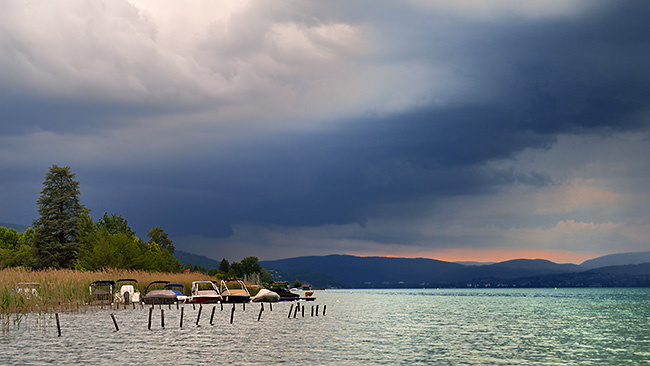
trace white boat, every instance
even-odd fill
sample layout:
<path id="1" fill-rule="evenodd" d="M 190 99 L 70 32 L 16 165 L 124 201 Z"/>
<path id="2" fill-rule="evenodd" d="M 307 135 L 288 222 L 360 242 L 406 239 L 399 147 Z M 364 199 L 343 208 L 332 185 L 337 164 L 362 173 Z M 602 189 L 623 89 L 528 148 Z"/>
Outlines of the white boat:
<path id="1" fill-rule="evenodd" d="M 205 280 L 206 281 L 194 281 L 192 284 L 191 294 L 187 301 L 189 303 L 213 303 L 220 302 L 222 298 L 217 287 L 214 282 Z"/>
<path id="2" fill-rule="evenodd" d="M 119 289 L 115 296 L 115 302 L 118 303 L 130 304 L 131 303 L 137 303 L 141 302 L 141 294 L 135 287 L 137 280 L 133 279 L 120 279 L 116 281 L 116 285 Z M 120 286 L 120 282 L 125 283 Z"/>

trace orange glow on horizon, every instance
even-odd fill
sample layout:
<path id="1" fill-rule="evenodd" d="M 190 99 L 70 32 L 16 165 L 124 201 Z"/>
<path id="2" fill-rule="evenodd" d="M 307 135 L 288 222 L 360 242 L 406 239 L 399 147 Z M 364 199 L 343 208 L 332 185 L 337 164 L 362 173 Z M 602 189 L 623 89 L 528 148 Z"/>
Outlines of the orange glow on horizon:
<path id="1" fill-rule="evenodd" d="M 570 263 L 579 264 L 590 259 L 610 253 L 588 253 L 557 250 L 544 250 L 524 249 L 520 250 L 504 249 L 468 249 L 442 249 L 430 251 L 410 252 L 401 254 L 391 253 L 392 254 L 378 253 L 373 254 L 365 253 L 347 253 L 350 255 L 362 256 L 366 257 L 370 256 L 416 258 L 426 258 L 439 260 L 449 262 L 456 262 L 460 261 L 469 262 L 501 262 L 516 259 L 543 259 L 558 263 Z"/>

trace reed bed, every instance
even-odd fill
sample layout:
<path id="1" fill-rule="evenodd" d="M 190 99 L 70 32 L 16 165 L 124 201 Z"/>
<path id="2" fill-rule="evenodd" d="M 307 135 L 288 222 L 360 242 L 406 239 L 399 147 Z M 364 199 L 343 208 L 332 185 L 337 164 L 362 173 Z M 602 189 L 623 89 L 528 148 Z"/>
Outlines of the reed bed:
<path id="1" fill-rule="evenodd" d="M 7 322 L 11 319 L 15 322 L 26 314 L 35 312 L 40 314 L 70 311 L 85 311 L 93 306 L 90 296 L 89 285 L 96 280 L 134 279 L 138 281 L 136 288 L 142 293 L 150 282 L 162 280 L 185 285 L 185 292 L 189 293 L 192 281 L 203 280 L 214 280 L 209 276 L 200 272 L 192 273 L 168 273 L 125 270 L 121 269 L 83 272 L 72 270 L 51 270 L 35 271 L 19 268 L 0 269 L 0 318 Z M 39 283 L 37 287 L 30 287 L 24 283 Z M 35 288 L 35 293 L 30 289 Z"/>

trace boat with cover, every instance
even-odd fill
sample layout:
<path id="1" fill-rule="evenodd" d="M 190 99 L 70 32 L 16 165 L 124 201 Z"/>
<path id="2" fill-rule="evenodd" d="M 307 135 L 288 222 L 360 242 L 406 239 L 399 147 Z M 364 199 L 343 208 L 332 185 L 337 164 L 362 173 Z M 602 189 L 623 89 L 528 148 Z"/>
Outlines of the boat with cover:
<path id="1" fill-rule="evenodd" d="M 122 303 L 126 304 L 135 303 L 139 303 L 141 300 L 141 294 L 135 287 L 138 282 L 134 279 L 119 279 L 116 281 L 116 285 L 119 289 L 115 296 L 114 302 L 118 303 Z M 120 282 L 122 284 L 120 287 Z"/>
<path id="2" fill-rule="evenodd" d="M 204 280 L 202 281 L 196 281 L 192 282 L 191 294 L 187 301 L 189 303 L 215 303 L 220 302 L 222 298 L 216 285 L 213 281 Z"/>
<path id="3" fill-rule="evenodd" d="M 183 293 L 184 287 L 182 284 L 177 284 L 169 283 L 164 286 L 164 289 L 173 291 L 176 295 L 177 301 L 180 302 L 186 302 L 188 298 L 188 296 L 187 296 Z"/>
<path id="4" fill-rule="evenodd" d="M 259 290 L 259 291 L 255 296 L 251 297 L 251 302 L 276 302 L 280 301 L 280 297 L 277 293 L 270 290 L 264 288 Z"/>
<path id="5" fill-rule="evenodd" d="M 251 296 L 246 286 L 242 280 L 236 279 L 232 279 L 227 281 L 223 280 L 221 282 L 221 287 L 220 292 L 222 299 L 222 303 L 246 303 L 250 301 Z M 229 289 L 227 282 L 229 282 L 232 284 L 236 283 L 240 288 Z"/>
<path id="6" fill-rule="evenodd" d="M 162 285 L 166 285 L 170 283 L 169 281 L 154 281 L 147 285 L 145 290 L 144 301 L 145 304 L 157 305 L 168 304 L 173 304 L 177 301 L 177 294 L 170 289 L 165 289 L 164 287 L 159 289 L 150 289 L 153 287 Z"/>

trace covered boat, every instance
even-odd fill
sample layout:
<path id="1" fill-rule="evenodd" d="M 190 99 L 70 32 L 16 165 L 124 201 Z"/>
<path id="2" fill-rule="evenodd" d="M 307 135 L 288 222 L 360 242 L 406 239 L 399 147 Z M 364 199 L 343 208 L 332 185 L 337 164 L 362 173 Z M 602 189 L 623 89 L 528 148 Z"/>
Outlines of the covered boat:
<path id="1" fill-rule="evenodd" d="M 147 286 L 145 290 L 144 301 L 145 304 L 157 305 L 168 304 L 174 304 L 177 300 L 177 294 L 170 289 L 150 289 L 153 287 L 161 285 L 166 285 L 170 283 L 169 281 L 153 281 Z"/>
<path id="2" fill-rule="evenodd" d="M 260 289 L 260 291 L 254 296 L 251 299 L 252 302 L 276 302 L 280 301 L 281 297 L 277 293 L 267 289 Z"/>
<path id="3" fill-rule="evenodd" d="M 205 281 L 194 281 L 192 284 L 191 294 L 187 302 L 192 303 L 213 303 L 220 302 L 222 298 L 216 285 L 213 281 L 203 280 Z"/>
<path id="4" fill-rule="evenodd" d="M 137 280 L 133 279 L 118 279 L 116 282 L 116 286 L 119 288 L 117 293 L 115 295 L 115 302 L 118 303 L 130 304 L 131 303 L 139 303 L 141 300 L 141 293 L 135 287 L 137 284 Z"/>
<path id="5" fill-rule="evenodd" d="M 182 284 L 177 284 L 169 283 L 164 286 L 164 289 L 173 291 L 176 295 L 177 301 L 180 302 L 186 302 L 188 298 L 188 296 L 187 296 L 183 293 L 184 287 Z"/>
<path id="6" fill-rule="evenodd" d="M 241 288 L 236 288 L 230 289 L 228 286 L 226 281 L 222 280 L 221 285 L 220 293 L 222 298 L 222 302 L 227 303 L 245 303 L 250 301 L 251 296 L 244 282 L 238 279 L 234 280 L 235 279 L 227 281 L 231 283 L 235 283 Z"/>

